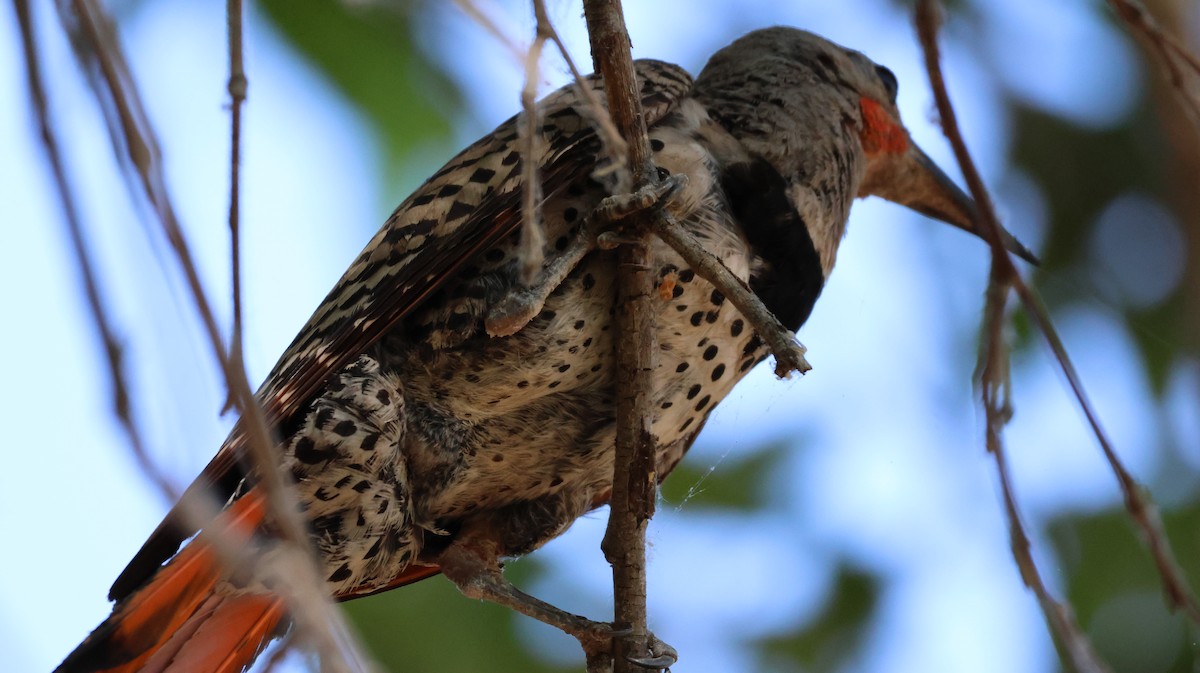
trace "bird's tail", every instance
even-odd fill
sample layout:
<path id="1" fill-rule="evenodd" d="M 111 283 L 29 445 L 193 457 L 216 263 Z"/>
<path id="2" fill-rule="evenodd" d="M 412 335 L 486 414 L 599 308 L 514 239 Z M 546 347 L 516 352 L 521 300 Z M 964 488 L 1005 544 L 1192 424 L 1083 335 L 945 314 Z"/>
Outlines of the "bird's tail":
<path id="1" fill-rule="evenodd" d="M 216 590 L 223 574 L 214 548 L 202 537 L 192 541 L 146 583 L 115 606 L 112 614 L 65 659 L 55 673 L 131 673 L 135 671 L 167 673 L 237 673 L 244 670 L 286 623 L 286 611 L 280 597 L 264 594 L 222 594 Z M 261 497 L 252 492 L 237 500 L 221 515 L 227 527 L 248 533 L 259 527 L 265 515 Z"/>

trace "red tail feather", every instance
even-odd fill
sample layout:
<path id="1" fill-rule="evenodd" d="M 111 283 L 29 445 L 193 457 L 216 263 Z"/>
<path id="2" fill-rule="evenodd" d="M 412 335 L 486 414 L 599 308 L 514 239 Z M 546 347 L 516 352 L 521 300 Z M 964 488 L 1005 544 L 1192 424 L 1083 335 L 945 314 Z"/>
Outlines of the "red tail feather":
<path id="1" fill-rule="evenodd" d="M 123 673 L 137 671 L 156 671 L 166 673 L 236 673 L 250 666 L 258 652 L 275 636 L 286 615 L 282 603 L 276 596 L 251 594 L 223 596 L 215 592 L 222 570 L 213 548 L 201 538 L 192 542 L 153 576 L 147 584 L 116 605 L 113 612 L 57 669 L 58 673 Z M 240 531 L 252 531 L 261 524 L 264 514 L 262 499 L 251 493 L 234 502 L 222 516 L 225 525 Z"/>

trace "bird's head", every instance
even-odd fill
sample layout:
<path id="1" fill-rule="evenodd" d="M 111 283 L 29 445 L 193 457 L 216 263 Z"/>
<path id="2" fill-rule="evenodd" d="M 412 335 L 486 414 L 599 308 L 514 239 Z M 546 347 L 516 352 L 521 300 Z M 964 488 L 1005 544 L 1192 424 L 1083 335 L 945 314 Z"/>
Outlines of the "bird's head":
<path id="1" fill-rule="evenodd" d="M 896 106 L 898 83 L 893 73 L 856 51 L 847 49 L 811 33 L 783 26 L 751 32 L 715 54 L 696 80 L 696 93 L 713 115 L 750 152 L 767 160 L 789 184 L 789 196 L 809 229 L 826 274 L 831 270 L 853 198 L 876 195 L 980 236 L 975 203 L 913 142 Z M 1006 246 L 1024 259 L 1037 262 L 1032 253 L 1007 232 L 1002 232 Z"/>

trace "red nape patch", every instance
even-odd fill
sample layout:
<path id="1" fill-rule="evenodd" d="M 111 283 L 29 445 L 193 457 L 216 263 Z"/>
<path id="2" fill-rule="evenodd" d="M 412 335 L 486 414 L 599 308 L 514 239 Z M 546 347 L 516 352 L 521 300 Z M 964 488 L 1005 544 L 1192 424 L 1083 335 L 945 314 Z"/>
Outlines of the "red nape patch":
<path id="1" fill-rule="evenodd" d="M 909 141 L 907 133 L 879 103 L 866 97 L 861 97 L 860 102 L 864 125 L 859 135 L 865 151 L 868 155 L 882 153 L 900 153 L 907 150 Z"/>

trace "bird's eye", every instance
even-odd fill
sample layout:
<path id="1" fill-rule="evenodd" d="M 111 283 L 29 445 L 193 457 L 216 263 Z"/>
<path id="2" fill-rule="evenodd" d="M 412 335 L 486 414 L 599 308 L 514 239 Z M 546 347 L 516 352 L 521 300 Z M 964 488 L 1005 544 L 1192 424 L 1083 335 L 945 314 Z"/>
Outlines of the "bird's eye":
<path id="1" fill-rule="evenodd" d="M 898 82 L 893 72 L 886 67 L 876 65 L 876 72 L 889 96 L 890 102 L 895 103 L 898 91 Z"/>

